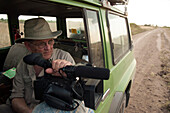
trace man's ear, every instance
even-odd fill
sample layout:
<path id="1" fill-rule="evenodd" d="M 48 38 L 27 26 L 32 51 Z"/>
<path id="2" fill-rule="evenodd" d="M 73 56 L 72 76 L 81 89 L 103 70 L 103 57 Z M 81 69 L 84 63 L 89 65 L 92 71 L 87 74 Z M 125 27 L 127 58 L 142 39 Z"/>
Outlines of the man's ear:
<path id="1" fill-rule="evenodd" d="M 24 44 L 27 49 L 32 52 L 32 50 L 30 46 L 29 42 L 25 41 Z"/>

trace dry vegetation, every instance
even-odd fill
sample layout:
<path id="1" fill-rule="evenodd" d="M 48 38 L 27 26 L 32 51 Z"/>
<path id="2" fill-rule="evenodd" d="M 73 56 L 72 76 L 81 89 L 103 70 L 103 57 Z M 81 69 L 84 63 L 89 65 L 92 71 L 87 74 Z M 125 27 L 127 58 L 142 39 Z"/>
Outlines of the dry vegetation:
<path id="1" fill-rule="evenodd" d="M 157 28 L 153 26 L 139 25 L 141 26 L 134 24 L 136 23 L 132 23 L 130 24 L 132 35 L 133 35 L 144 32 L 145 31 L 151 30 Z"/>
<path id="2" fill-rule="evenodd" d="M 10 35 L 9 37 L 8 23 L 6 22 L 1 22 L 0 20 L 0 37 L 1 39 L 0 44 L 0 48 L 10 46 L 10 37 L 9 39 Z"/>

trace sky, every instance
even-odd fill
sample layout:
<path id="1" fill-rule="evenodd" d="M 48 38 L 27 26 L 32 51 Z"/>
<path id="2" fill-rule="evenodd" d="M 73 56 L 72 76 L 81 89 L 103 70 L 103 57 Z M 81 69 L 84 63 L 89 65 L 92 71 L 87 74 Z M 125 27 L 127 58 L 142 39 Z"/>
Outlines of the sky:
<path id="1" fill-rule="evenodd" d="M 130 23 L 135 23 L 139 25 L 143 25 L 148 24 L 162 26 L 166 26 L 170 27 L 170 0 L 129 0 L 128 6 L 127 8 L 129 20 Z"/>

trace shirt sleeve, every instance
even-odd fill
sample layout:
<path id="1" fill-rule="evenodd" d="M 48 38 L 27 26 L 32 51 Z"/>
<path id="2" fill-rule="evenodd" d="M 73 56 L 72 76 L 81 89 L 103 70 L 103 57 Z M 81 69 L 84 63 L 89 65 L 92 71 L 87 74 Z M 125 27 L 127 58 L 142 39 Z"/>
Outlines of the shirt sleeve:
<path id="1" fill-rule="evenodd" d="M 10 98 L 11 99 L 15 98 L 16 97 L 24 97 L 24 81 L 22 75 L 24 74 L 23 71 L 24 73 L 23 66 L 24 65 L 21 61 L 18 65 L 16 70 L 16 74 L 13 80 L 13 87 L 12 92 Z"/>
<path id="2" fill-rule="evenodd" d="M 69 61 L 74 65 L 75 65 L 75 61 L 74 60 L 70 54 L 71 53 L 66 52 L 65 59 L 65 60 Z"/>
<path id="3" fill-rule="evenodd" d="M 75 65 L 75 62 L 73 58 L 70 54 L 70 53 L 67 52 L 60 49 L 54 49 L 52 57 L 53 61 L 55 59 L 63 59 L 69 61 L 74 65 Z"/>

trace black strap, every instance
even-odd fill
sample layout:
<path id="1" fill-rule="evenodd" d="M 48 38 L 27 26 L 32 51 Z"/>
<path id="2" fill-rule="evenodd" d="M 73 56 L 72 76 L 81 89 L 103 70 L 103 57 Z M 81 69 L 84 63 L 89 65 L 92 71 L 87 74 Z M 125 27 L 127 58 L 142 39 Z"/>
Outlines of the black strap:
<path id="1" fill-rule="evenodd" d="M 79 103 L 78 102 L 74 100 L 73 104 L 71 105 L 68 103 L 58 98 L 52 96 L 48 94 L 45 94 L 44 97 L 45 102 L 50 106 L 54 108 L 67 111 L 71 111 L 75 109 L 79 106 Z"/>

